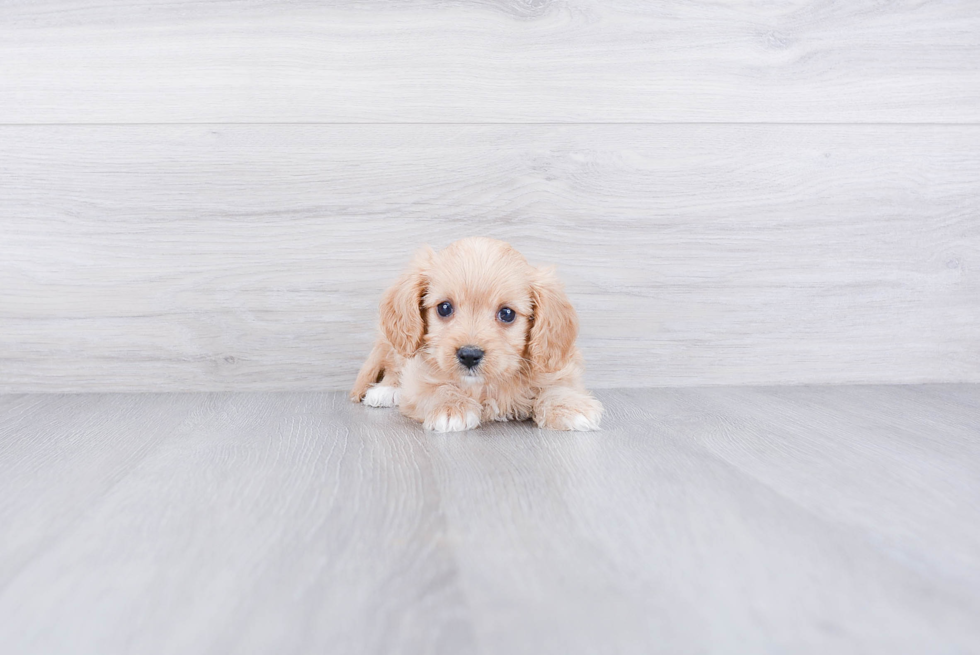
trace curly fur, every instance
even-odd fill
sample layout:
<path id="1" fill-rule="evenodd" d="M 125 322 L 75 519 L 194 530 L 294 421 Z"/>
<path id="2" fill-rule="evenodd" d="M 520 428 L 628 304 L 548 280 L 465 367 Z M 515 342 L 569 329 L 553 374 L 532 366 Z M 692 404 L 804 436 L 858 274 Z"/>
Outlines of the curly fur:
<path id="1" fill-rule="evenodd" d="M 409 269 L 385 292 L 380 305 L 380 333 L 378 340 L 358 376 L 350 395 L 352 400 L 376 406 L 398 406 L 403 414 L 422 423 L 426 428 L 441 431 L 470 430 L 485 421 L 533 419 L 540 427 L 561 430 L 598 430 L 603 406 L 581 385 L 582 357 L 575 344 L 578 328 L 577 316 L 552 267 L 532 267 L 512 246 L 497 240 L 476 237 L 459 240 L 438 253 L 427 247 L 417 253 Z M 484 351 L 483 360 L 471 371 L 457 360 L 458 348 L 475 345 Z M 506 305 L 516 312 L 516 319 L 510 324 L 497 320 L 497 312 Z M 440 317 L 435 307 L 446 300 L 455 306 L 452 316 Z"/>

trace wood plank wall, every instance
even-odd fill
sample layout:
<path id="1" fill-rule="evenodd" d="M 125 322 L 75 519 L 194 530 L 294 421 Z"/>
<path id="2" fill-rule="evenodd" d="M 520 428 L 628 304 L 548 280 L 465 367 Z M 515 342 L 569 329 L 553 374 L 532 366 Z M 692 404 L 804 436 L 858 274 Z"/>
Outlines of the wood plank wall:
<path id="1" fill-rule="evenodd" d="M 0 4 L 0 391 L 345 389 L 370 345 L 379 296 L 417 247 L 481 233 L 511 241 L 534 262 L 556 262 L 582 318 L 582 342 L 592 386 L 980 381 L 980 5 L 972 0 L 897 2 L 807 0 L 747 3 L 606 1 L 327 3 L 246 1 L 105 3 L 42 1 Z"/>

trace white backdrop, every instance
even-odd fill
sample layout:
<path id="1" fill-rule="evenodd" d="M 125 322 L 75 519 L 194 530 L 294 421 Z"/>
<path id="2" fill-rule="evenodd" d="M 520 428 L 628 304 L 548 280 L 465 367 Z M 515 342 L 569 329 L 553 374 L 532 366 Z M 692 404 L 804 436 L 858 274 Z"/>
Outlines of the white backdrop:
<path id="1" fill-rule="evenodd" d="M 980 5 L 974 2 L 881 3 L 800 1 L 791 3 L 503 2 L 268 2 L 150 3 L 13 2 L 0 9 L 0 391 L 347 389 L 373 337 L 377 300 L 417 246 L 482 233 L 511 241 L 534 262 L 557 264 L 580 314 L 589 383 L 597 387 L 717 384 L 980 381 Z"/>

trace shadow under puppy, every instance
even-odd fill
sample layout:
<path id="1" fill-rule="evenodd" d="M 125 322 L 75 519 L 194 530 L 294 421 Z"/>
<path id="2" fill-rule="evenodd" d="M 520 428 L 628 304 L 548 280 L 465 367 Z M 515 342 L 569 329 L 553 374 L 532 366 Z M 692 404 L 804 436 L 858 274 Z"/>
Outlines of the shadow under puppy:
<path id="1" fill-rule="evenodd" d="M 397 406 L 404 415 L 423 423 L 426 428 L 442 432 L 475 429 L 482 421 L 533 420 L 542 428 L 562 430 L 597 430 L 603 407 L 581 384 L 582 358 L 575 344 L 578 328 L 577 316 L 552 267 L 532 267 L 509 243 L 476 237 L 459 240 L 438 253 L 427 247 L 417 253 L 411 267 L 384 295 L 380 307 L 380 336 L 357 378 L 350 399 L 377 407 Z"/>

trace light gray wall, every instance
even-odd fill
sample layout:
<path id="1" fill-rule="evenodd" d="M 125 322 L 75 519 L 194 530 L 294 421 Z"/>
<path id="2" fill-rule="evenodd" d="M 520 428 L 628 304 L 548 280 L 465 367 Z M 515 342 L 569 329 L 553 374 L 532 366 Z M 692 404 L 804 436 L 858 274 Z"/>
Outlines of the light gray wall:
<path id="1" fill-rule="evenodd" d="M 980 4 L 971 1 L 890 3 L 809 1 L 787 3 L 501 2 L 308 3 L 304 2 L 119 3 L 14 2 L 0 9 L 0 391 L 275 389 L 346 389 L 373 337 L 377 299 L 417 247 L 480 233 L 510 240 L 534 262 L 557 263 L 580 314 L 589 381 L 594 387 L 753 383 L 980 381 Z"/>

